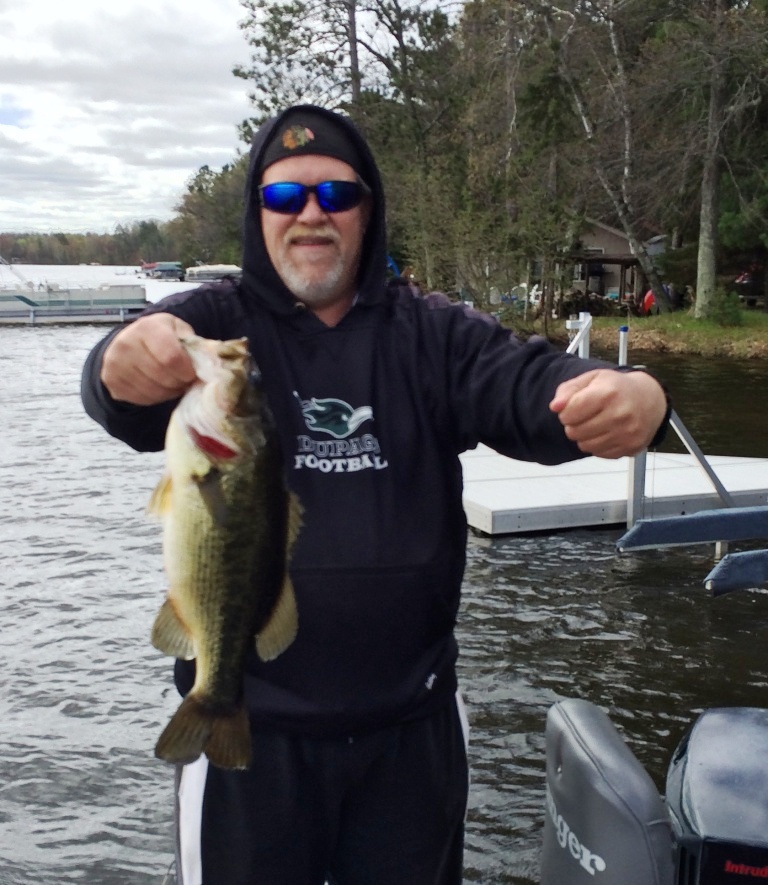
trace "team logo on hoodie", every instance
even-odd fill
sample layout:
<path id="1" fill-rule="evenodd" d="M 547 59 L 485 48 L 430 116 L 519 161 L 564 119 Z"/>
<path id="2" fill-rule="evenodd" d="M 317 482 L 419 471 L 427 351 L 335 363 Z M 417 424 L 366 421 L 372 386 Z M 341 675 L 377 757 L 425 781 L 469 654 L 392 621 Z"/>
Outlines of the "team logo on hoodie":
<path id="1" fill-rule="evenodd" d="M 318 439 L 313 436 L 301 434 L 297 437 L 298 451 L 295 458 L 294 469 L 315 469 L 325 473 L 338 472 L 355 472 L 366 469 L 383 469 L 388 466 L 387 461 L 381 457 L 381 449 L 376 437 L 368 432 L 354 437 L 355 431 L 365 422 L 373 419 L 373 409 L 368 405 L 355 408 L 345 401 L 334 398 L 313 398 L 303 401 L 295 391 L 294 393 L 300 405 L 305 424 L 312 433 L 326 434 L 333 439 Z"/>
<path id="2" fill-rule="evenodd" d="M 301 401 L 301 407 L 305 422 L 309 429 L 326 433 L 338 439 L 346 438 L 352 434 L 365 420 L 372 419 L 373 413 L 371 406 L 363 406 L 355 409 L 341 399 L 327 398 L 319 399 L 314 397 L 310 400 Z"/>

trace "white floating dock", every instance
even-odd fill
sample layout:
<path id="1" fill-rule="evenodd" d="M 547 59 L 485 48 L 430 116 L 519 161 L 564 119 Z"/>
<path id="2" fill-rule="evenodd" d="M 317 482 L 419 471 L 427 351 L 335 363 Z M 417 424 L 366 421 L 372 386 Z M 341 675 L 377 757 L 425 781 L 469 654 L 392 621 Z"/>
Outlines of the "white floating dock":
<path id="1" fill-rule="evenodd" d="M 630 459 L 608 460 L 592 457 L 552 467 L 506 458 L 483 446 L 461 455 L 464 477 L 464 507 L 470 527 L 489 535 L 560 530 L 568 528 L 620 524 L 626 525 L 628 493 L 631 480 Z M 638 516 L 646 519 L 690 513 L 723 506 L 710 480 L 691 454 L 647 453 L 644 508 Z M 756 506 L 768 504 L 768 459 L 707 455 L 707 461 L 737 506 Z"/>

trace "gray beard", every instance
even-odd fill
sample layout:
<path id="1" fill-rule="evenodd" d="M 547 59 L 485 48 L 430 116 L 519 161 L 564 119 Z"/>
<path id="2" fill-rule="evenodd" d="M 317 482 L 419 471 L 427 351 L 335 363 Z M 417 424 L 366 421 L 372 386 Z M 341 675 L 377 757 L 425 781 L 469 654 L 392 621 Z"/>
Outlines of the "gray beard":
<path id="1" fill-rule="evenodd" d="M 281 278 L 286 286 L 298 300 L 310 306 L 321 306 L 334 301 L 338 293 L 338 287 L 344 272 L 343 263 L 339 260 L 322 281 L 311 281 L 291 267 L 282 267 Z"/>

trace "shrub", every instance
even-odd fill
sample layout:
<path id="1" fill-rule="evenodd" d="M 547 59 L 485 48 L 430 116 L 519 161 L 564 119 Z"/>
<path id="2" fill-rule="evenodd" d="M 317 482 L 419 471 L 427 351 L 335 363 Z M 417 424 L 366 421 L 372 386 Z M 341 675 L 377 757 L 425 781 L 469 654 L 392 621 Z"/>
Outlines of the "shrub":
<path id="1" fill-rule="evenodd" d="M 730 327 L 741 326 L 743 323 L 743 313 L 738 296 L 732 292 L 728 292 L 721 287 L 718 287 L 711 305 L 708 317 L 714 323 L 722 327 Z"/>

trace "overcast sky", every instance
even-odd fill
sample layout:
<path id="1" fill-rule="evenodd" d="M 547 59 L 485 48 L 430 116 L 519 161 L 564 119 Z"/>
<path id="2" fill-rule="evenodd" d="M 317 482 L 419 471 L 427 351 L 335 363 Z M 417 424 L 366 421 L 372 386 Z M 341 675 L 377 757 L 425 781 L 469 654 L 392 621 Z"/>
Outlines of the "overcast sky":
<path id="1" fill-rule="evenodd" d="M 112 232 L 118 224 L 170 218 L 189 178 L 204 164 L 217 170 L 236 156 L 240 144 L 236 126 L 252 112 L 246 96 L 248 84 L 230 73 L 235 64 L 249 62 L 249 49 L 239 25 L 246 11 L 233 0 L 0 0 L 0 232 L 25 231 Z"/>

